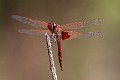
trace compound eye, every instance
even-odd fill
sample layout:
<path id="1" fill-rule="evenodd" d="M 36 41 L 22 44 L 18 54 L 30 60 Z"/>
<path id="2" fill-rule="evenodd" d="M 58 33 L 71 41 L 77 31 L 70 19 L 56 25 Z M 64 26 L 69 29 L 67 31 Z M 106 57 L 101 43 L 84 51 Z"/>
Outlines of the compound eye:
<path id="1" fill-rule="evenodd" d="M 52 26 L 53 30 L 56 30 L 56 26 L 58 25 L 54 24 Z"/>
<path id="2" fill-rule="evenodd" d="M 58 25 L 54 24 L 52 25 L 56 27 Z"/>

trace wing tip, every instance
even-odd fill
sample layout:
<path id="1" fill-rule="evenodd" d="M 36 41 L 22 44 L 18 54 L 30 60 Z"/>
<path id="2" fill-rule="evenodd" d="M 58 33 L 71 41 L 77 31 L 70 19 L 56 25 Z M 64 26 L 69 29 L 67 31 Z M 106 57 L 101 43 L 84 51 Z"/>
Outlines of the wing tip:
<path id="1" fill-rule="evenodd" d="M 98 19 L 93 19 L 92 23 L 93 22 L 95 25 L 98 25 L 104 22 L 105 21 L 101 18 L 96 18 Z"/>
<path id="2" fill-rule="evenodd" d="M 104 36 L 104 33 L 100 32 L 87 32 L 87 36 L 88 35 L 87 37 L 102 37 Z"/>
<path id="3" fill-rule="evenodd" d="M 20 33 L 24 33 L 26 31 L 23 29 L 19 29 L 18 32 Z"/>
<path id="4" fill-rule="evenodd" d="M 98 21 L 102 23 L 103 21 L 104 23 L 104 19 L 100 18 L 97 18 Z"/>
<path id="5" fill-rule="evenodd" d="M 11 16 L 14 20 L 17 16 L 18 15 L 11 15 Z"/>
<path id="6" fill-rule="evenodd" d="M 88 21 L 86 21 L 85 20 L 84 25 L 89 26 L 93 26 L 102 24 L 104 21 L 102 18 L 95 18 L 97 19 L 92 19 Z"/>

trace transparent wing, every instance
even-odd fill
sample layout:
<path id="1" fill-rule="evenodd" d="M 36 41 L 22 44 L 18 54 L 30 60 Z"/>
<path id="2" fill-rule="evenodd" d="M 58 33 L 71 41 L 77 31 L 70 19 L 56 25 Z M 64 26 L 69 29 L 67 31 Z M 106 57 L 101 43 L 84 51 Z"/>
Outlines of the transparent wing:
<path id="1" fill-rule="evenodd" d="M 78 29 L 86 27 L 89 27 L 101 24 L 104 20 L 100 18 L 96 18 L 98 19 L 93 19 L 89 21 L 81 22 L 67 23 L 69 24 L 61 25 L 62 30 L 63 29 Z"/>
<path id="2" fill-rule="evenodd" d="M 67 39 L 64 40 L 70 40 L 76 38 L 87 38 L 98 37 L 102 37 L 103 35 L 103 33 L 99 32 L 85 32 L 87 33 L 81 32 L 69 31 L 65 31 L 69 33 L 67 34 L 71 36 Z"/>
<path id="3" fill-rule="evenodd" d="M 48 30 L 32 30 L 24 29 L 20 29 L 19 32 L 22 33 L 35 35 L 39 36 L 47 34 L 46 33 L 46 31 L 49 35 L 50 34 L 52 33 Z"/>
<path id="4" fill-rule="evenodd" d="M 39 41 L 41 46 L 44 46 L 46 50 L 46 44 L 45 40 L 46 40 L 45 36 L 46 32 L 51 35 L 51 32 L 48 30 L 34 30 L 24 29 L 20 29 L 19 32 L 24 34 L 33 35 L 40 37 Z M 53 41 L 51 37 L 51 43 L 53 43 L 52 46 L 55 47 L 55 44 L 54 39 Z"/>
<path id="5" fill-rule="evenodd" d="M 16 15 L 12 15 L 12 18 L 18 21 L 35 27 L 47 28 L 47 25 L 48 23 L 35 20 L 34 20 L 24 17 Z"/>

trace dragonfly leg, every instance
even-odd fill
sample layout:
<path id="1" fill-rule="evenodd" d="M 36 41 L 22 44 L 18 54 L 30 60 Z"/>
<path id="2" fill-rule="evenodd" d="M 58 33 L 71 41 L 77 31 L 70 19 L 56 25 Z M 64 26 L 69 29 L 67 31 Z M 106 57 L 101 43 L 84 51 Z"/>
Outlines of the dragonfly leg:
<path id="1" fill-rule="evenodd" d="M 52 41 L 54 41 L 56 43 L 57 42 L 56 37 L 57 36 L 53 33 L 51 36 Z"/>
<path id="2" fill-rule="evenodd" d="M 53 45 L 57 43 L 56 36 L 54 35 L 50 35 L 50 39 L 52 40 L 50 40 L 52 44 Z"/>

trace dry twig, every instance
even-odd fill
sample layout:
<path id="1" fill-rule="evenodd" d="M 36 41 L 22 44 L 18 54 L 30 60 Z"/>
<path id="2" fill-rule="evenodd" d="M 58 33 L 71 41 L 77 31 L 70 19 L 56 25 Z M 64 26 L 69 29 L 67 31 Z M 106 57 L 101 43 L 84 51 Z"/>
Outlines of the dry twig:
<path id="1" fill-rule="evenodd" d="M 50 42 L 51 38 L 50 40 L 50 35 L 46 33 L 45 36 L 46 34 L 46 41 L 48 52 L 49 60 L 50 64 L 50 68 L 52 75 L 53 80 L 57 80 L 56 68 L 55 67 L 53 57 L 52 51 L 51 40 Z"/>

